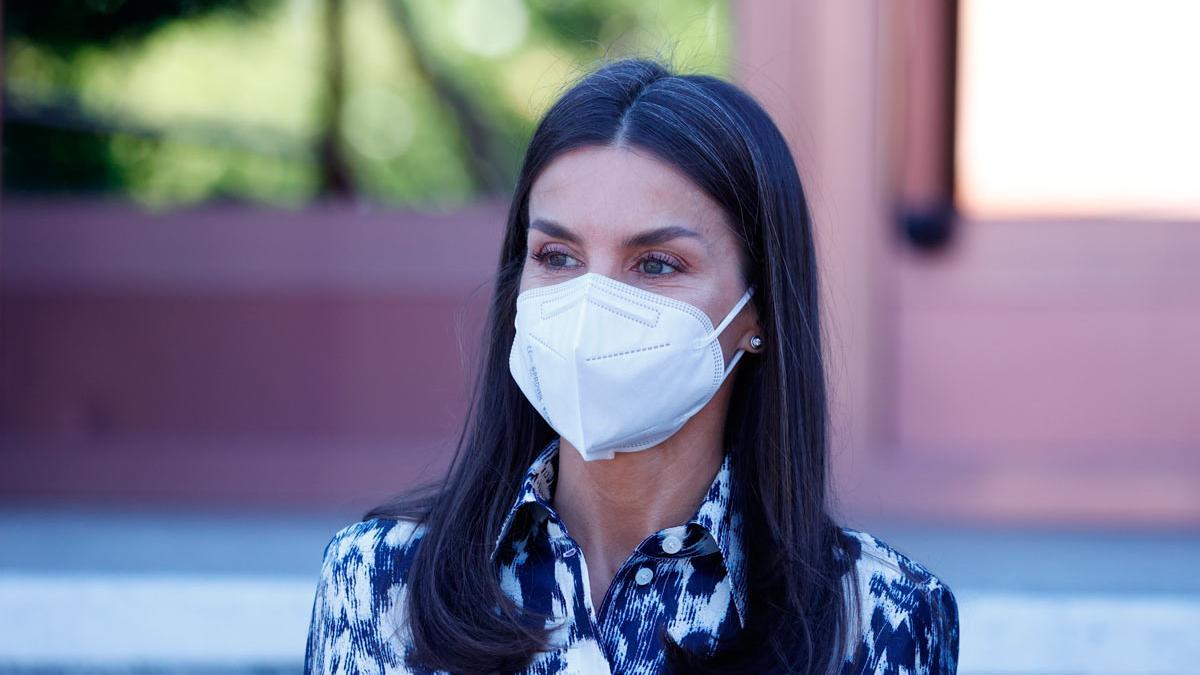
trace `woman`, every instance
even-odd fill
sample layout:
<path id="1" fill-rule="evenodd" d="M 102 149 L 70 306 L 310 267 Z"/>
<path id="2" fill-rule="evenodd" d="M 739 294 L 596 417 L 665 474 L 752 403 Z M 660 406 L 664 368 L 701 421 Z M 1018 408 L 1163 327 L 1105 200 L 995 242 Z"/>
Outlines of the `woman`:
<path id="1" fill-rule="evenodd" d="M 953 673 L 958 651 L 957 603 L 949 587 L 924 567 L 867 533 L 838 526 L 829 515 L 827 420 L 815 253 L 806 199 L 786 142 L 763 109 L 739 87 L 709 76 L 672 74 L 655 61 L 632 59 L 607 64 L 576 83 L 546 114 L 531 139 L 504 232 L 483 366 L 467 427 L 445 482 L 375 509 L 337 533 L 326 547 L 307 645 L 306 669 L 311 672 L 462 672 L 583 673 L 738 672 Z"/>

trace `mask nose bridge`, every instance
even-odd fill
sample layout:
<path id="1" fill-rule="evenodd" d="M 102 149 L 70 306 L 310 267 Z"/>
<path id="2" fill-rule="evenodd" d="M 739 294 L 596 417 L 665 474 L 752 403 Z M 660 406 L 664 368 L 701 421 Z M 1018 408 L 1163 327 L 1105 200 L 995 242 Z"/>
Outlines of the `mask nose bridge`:
<path id="1" fill-rule="evenodd" d="M 540 319 L 546 320 L 568 311 L 581 301 L 586 299 L 587 288 L 580 289 L 579 284 L 589 282 L 583 276 L 549 287 L 544 287 L 535 291 L 545 293 L 537 304 Z"/>

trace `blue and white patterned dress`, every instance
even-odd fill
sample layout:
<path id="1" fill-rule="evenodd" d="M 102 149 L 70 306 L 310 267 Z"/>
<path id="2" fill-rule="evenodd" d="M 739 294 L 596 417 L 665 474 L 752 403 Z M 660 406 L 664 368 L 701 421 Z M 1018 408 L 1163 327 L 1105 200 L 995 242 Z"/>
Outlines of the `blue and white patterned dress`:
<path id="1" fill-rule="evenodd" d="M 548 613 L 563 621 L 553 640 L 560 648 L 538 654 L 523 674 L 597 673 L 639 674 L 661 672 L 665 659 L 655 632 L 661 625 L 688 650 L 707 650 L 743 625 L 746 592 L 740 514 L 730 507 L 731 464 L 728 452 L 701 505 L 687 524 L 665 528 L 645 538 L 617 572 L 597 614 L 590 592 L 586 562 L 551 506 L 558 446 L 555 439 L 533 461 L 493 549 L 503 590 L 522 606 Z M 404 520 L 375 518 L 350 524 L 338 531 L 327 545 L 312 610 L 305 660 L 306 673 L 410 673 L 404 659 L 411 647 L 402 621 L 407 571 L 424 529 Z M 866 532 L 842 528 L 858 546 L 857 566 L 862 604 L 863 638 L 847 648 L 844 673 L 954 674 L 958 655 L 958 609 L 952 590 L 923 566 Z"/>

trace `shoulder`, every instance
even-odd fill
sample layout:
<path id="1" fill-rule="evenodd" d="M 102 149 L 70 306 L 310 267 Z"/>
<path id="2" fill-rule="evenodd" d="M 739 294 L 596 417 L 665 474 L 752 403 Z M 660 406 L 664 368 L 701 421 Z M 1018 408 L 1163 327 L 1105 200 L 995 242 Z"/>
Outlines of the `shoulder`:
<path id="1" fill-rule="evenodd" d="M 927 567 L 899 550 L 886 541 L 868 532 L 842 526 L 843 542 L 851 558 L 855 560 L 857 569 L 896 583 L 910 589 L 942 585 L 945 583 Z"/>
<path id="2" fill-rule="evenodd" d="M 407 574 L 417 545 L 424 533 L 424 526 L 413 521 L 390 518 L 371 518 L 346 525 L 334 533 L 324 548 L 312 609 L 305 660 L 305 672 L 389 671 L 400 667 L 406 647 L 401 619 L 406 589 Z"/>
<path id="3" fill-rule="evenodd" d="M 407 565 L 401 563 L 409 562 L 417 544 L 424 533 L 424 526 L 411 520 L 378 517 L 351 523 L 336 531 L 326 545 L 323 553 L 322 572 L 346 573 L 357 572 L 369 572 L 374 575 L 402 573 L 407 571 Z"/>
<path id="4" fill-rule="evenodd" d="M 842 527 L 843 543 L 857 574 L 857 592 L 860 602 L 861 641 L 855 647 L 854 661 L 873 668 L 872 672 L 955 673 L 957 664 L 959 623 L 957 601 L 949 585 L 925 566 L 878 537 L 864 531 Z"/>

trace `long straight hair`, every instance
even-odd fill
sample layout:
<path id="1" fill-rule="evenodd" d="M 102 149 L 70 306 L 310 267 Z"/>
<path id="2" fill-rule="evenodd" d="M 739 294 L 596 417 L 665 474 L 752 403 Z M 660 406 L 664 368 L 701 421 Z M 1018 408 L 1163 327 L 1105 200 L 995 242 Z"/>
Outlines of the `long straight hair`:
<path id="1" fill-rule="evenodd" d="M 528 198 L 533 182 L 552 160 L 569 150 L 589 146 L 635 146 L 677 167 L 724 208 L 742 248 L 742 276 L 752 284 L 766 348 L 737 369 L 723 440 L 732 449 L 736 508 L 743 510 L 748 587 L 748 621 L 735 640 L 710 655 L 691 654 L 662 632 L 667 663 L 673 672 L 836 672 L 858 632 L 859 601 L 852 546 L 830 514 L 826 385 L 819 317 L 817 264 L 808 204 L 788 144 L 763 107 L 739 86 L 705 74 L 675 74 L 653 58 L 629 58 L 605 62 L 569 87 L 541 119 L 528 146 L 507 217 L 479 373 L 451 466 L 443 481 L 413 490 L 363 516 L 411 519 L 425 525 L 408 574 L 406 618 L 413 642 L 412 661 L 428 669 L 470 673 L 520 669 L 547 646 L 552 631 L 543 618 L 517 606 L 502 590 L 489 552 L 532 460 L 556 434 L 528 402 L 509 373 L 508 358 L 514 335 L 515 302 L 527 250 Z"/>

